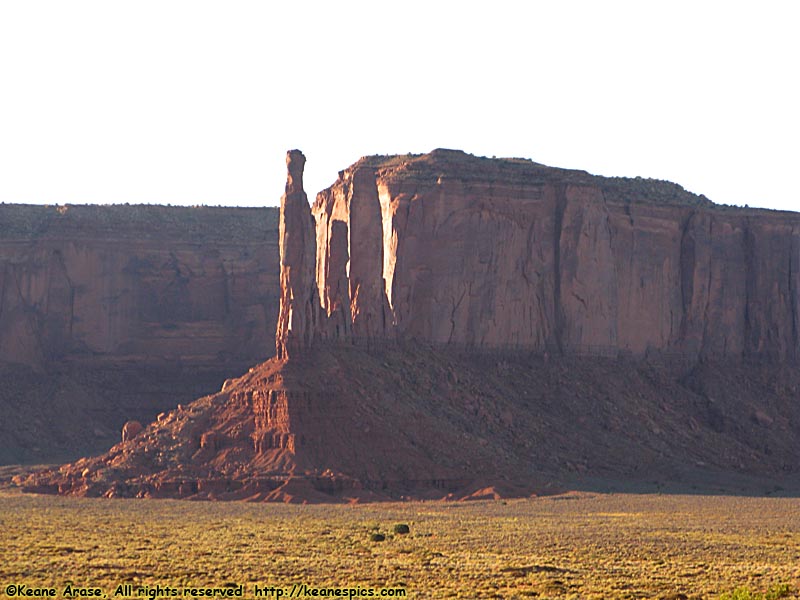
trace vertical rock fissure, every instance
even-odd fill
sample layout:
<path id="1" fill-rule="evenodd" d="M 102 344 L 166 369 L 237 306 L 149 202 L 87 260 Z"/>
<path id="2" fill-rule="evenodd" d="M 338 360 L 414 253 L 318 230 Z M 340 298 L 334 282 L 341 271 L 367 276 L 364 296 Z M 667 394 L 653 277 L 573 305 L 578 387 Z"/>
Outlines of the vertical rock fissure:
<path id="1" fill-rule="evenodd" d="M 223 310 L 226 319 L 232 312 L 231 301 L 231 274 L 228 270 L 224 262 L 221 264 L 221 270 L 223 281 Z"/>
<path id="2" fill-rule="evenodd" d="M 706 287 L 704 308 L 703 311 L 703 331 L 700 346 L 700 351 L 703 356 L 706 352 L 707 342 L 709 336 L 708 330 L 709 326 L 709 318 L 711 306 L 711 294 L 713 279 L 713 269 L 709 266 L 708 271 L 708 275 Z M 713 218 L 709 218 L 708 235 L 709 239 L 713 239 L 713 230 L 714 222 Z M 710 260 L 713 264 L 713 253 Z"/>
<path id="3" fill-rule="evenodd" d="M 69 329 L 68 333 L 70 338 L 72 338 L 74 332 L 75 312 L 75 298 L 76 290 L 75 286 L 73 286 L 71 280 L 70 283 L 69 311 Z"/>
<path id="4" fill-rule="evenodd" d="M 754 323 L 752 322 L 751 307 L 751 301 L 755 295 L 755 283 L 754 279 L 755 275 L 754 260 L 754 242 L 749 221 L 745 219 L 743 234 L 743 246 L 745 278 L 744 321 L 744 335 L 743 354 L 748 355 L 753 354 L 758 349 L 753 347 L 754 334 L 753 331 Z"/>
<path id="5" fill-rule="evenodd" d="M 461 294 L 457 301 L 454 302 L 455 298 L 451 298 L 452 308 L 450 317 L 451 329 L 447 340 L 447 344 L 452 343 L 456 327 L 456 314 L 467 292 L 467 288 L 465 285 Z"/>
<path id="6" fill-rule="evenodd" d="M 18 269 L 12 267 L 13 281 L 19 304 L 23 309 L 25 321 L 33 335 L 33 340 L 35 348 L 35 352 L 38 360 L 42 360 L 46 355 L 43 343 L 44 325 L 34 304 L 29 301 L 25 296 L 23 292 Z"/>
<path id="7" fill-rule="evenodd" d="M 680 273 L 681 299 L 682 314 L 679 329 L 679 337 L 681 342 L 685 342 L 689 328 L 689 322 L 694 291 L 694 277 L 696 256 L 695 255 L 695 241 L 690 232 L 690 227 L 697 211 L 690 212 L 683 225 L 681 235 L 679 269 Z"/>
<path id="8" fill-rule="evenodd" d="M 391 323 L 394 324 L 394 302 L 393 298 L 395 254 L 396 248 L 392 248 L 393 232 L 393 219 L 391 213 L 391 197 L 388 190 L 384 193 L 379 189 L 379 200 L 381 211 L 381 217 L 383 236 L 383 273 L 382 273 L 387 309 L 391 312 L 390 319 Z M 388 330 L 387 329 L 386 315 L 384 313 L 384 330 Z"/>
<path id="9" fill-rule="evenodd" d="M 563 313 L 561 299 L 561 239 L 564 213 L 566 208 L 566 184 L 559 184 L 555 186 L 555 203 L 553 248 L 554 264 L 554 303 L 553 307 L 554 313 L 554 327 L 555 343 L 559 352 L 563 354 L 563 333 L 565 325 L 564 321 L 565 317 Z"/>
<path id="10" fill-rule="evenodd" d="M 69 292 L 69 313 L 68 334 L 70 338 L 72 337 L 75 311 L 74 308 L 75 295 L 76 287 L 69 275 L 66 262 L 62 253 L 57 251 L 54 255 L 63 274 L 66 280 Z"/>
<path id="11" fill-rule="evenodd" d="M 610 315 L 612 336 L 610 345 L 618 351 L 620 346 L 620 331 L 619 306 L 619 285 L 620 277 L 617 264 L 613 258 L 616 254 L 615 247 L 615 239 L 614 228 L 612 227 L 609 209 L 604 193 L 601 192 L 602 205 L 605 212 L 605 225 L 611 262 L 611 270 L 614 283 L 611 289 L 611 298 L 610 307 L 612 314 Z"/>
<path id="12" fill-rule="evenodd" d="M 792 347 L 789 352 L 790 357 L 797 360 L 798 344 L 798 304 L 796 279 L 794 274 L 795 268 L 795 255 L 798 249 L 796 245 L 797 235 L 797 229 L 793 227 L 790 235 L 789 254 L 789 267 L 788 269 L 790 304 L 789 308 L 791 317 L 792 329 Z"/>
<path id="13" fill-rule="evenodd" d="M 8 264 L 5 264 L 3 271 L 2 286 L 0 286 L 0 322 L 2 322 L 3 312 L 4 314 L 6 292 L 9 276 L 8 274 L 9 268 Z"/>

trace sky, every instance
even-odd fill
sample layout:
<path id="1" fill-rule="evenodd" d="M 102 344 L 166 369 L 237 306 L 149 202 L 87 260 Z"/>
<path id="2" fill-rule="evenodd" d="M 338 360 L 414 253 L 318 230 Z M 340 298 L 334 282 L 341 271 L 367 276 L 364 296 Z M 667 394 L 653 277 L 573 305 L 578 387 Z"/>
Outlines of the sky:
<path id="1" fill-rule="evenodd" d="M 186 205 L 277 206 L 285 183 L 285 151 L 299 147 L 307 157 L 305 186 L 310 198 L 335 181 L 338 172 L 366 154 L 424 153 L 439 147 L 460 149 L 481 156 L 512 156 L 608 176 L 640 176 L 673 181 L 718 203 L 800 210 L 800 187 L 795 180 L 800 160 L 799 4 L 793 1 L 727 2 L 520 1 L 458 2 L 439 0 L 300 2 L 172 0 L 88 1 L 0 0 L 0 201 L 43 204 L 136 203 Z"/>

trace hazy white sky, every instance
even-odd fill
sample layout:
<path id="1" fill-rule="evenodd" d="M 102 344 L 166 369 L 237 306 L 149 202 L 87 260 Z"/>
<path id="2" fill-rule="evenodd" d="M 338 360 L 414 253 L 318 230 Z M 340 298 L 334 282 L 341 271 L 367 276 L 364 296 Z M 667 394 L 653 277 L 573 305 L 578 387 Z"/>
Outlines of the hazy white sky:
<path id="1" fill-rule="evenodd" d="M 277 205 L 285 180 L 285 150 L 299 147 L 307 155 L 306 188 L 310 196 L 334 181 L 337 172 L 365 154 L 425 152 L 437 147 L 459 148 L 477 155 L 518 156 L 555 166 L 584 169 L 597 174 L 665 178 L 721 203 L 800 210 L 800 152 L 799 3 L 791 1 L 730 2 L 508 1 L 332 1 L 75 0 L 0 0 L 0 201 L 42 203 L 135 203 Z"/>

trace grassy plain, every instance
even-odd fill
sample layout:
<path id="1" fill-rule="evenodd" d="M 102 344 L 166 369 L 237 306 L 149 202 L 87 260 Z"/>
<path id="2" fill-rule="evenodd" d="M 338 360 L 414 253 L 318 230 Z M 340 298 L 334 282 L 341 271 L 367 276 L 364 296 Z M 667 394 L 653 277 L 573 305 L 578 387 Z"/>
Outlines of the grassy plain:
<path id="1" fill-rule="evenodd" d="M 376 588 L 403 587 L 411 598 L 716 598 L 741 586 L 758 593 L 780 584 L 789 584 L 793 598 L 800 584 L 800 499 L 617 494 L 605 495 L 576 494 L 520 500 L 456 503 L 428 502 L 356 505 L 293 505 L 189 502 L 156 500 L 108 500 L 34 496 L 0 491 L 0 596 L 10 582 L 62 588 L 67 583 L 102 587 L 110 598 L 118 584 L 186 586 L 245 584 L 244 597 L 253 598 L 253 585 L 290 587 L 294 583 L 321 586 Z M 395 524 L 409 524 L 410 534 L 394 533 Z M 384 533 L 385 541 L 373 541 L 373 533 Z M 740 598 L 762 597 L 741 593 Z"/>

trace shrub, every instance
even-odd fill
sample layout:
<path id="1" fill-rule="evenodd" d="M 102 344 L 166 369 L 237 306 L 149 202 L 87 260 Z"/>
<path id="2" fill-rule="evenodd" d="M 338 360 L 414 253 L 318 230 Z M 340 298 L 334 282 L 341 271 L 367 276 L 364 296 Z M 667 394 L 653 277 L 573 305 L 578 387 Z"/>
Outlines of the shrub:
<path id="1" fill-rule="evenodd" d="M 792 592 L 791 588 L 789 584 L 779 584 L 770 588 L 765 595 L 765 600 L 776 600 L 782 598 L 788 597 Z"/>
<path id="2" fill-rule="evenodd" d="M 725 593 L 720 596 L 720 600 L 777 600 L 783 598 L 788 597 L 791 592 L 791 587 L 787 584 L 780 584 L 772 586 L 766 593 L 753 592 L 749 588 L 744 587 L 736 588 L 734 591 Z"/>
<path id="3" fill-rule="evenodd" d="M 401 534 L 401 535 L 410 533 L 410 529 L 408 525 L 404 523 L 399 523 L 401 524 L 395 524 L 393 528 L 393 532 L 396 534 Z"/>

